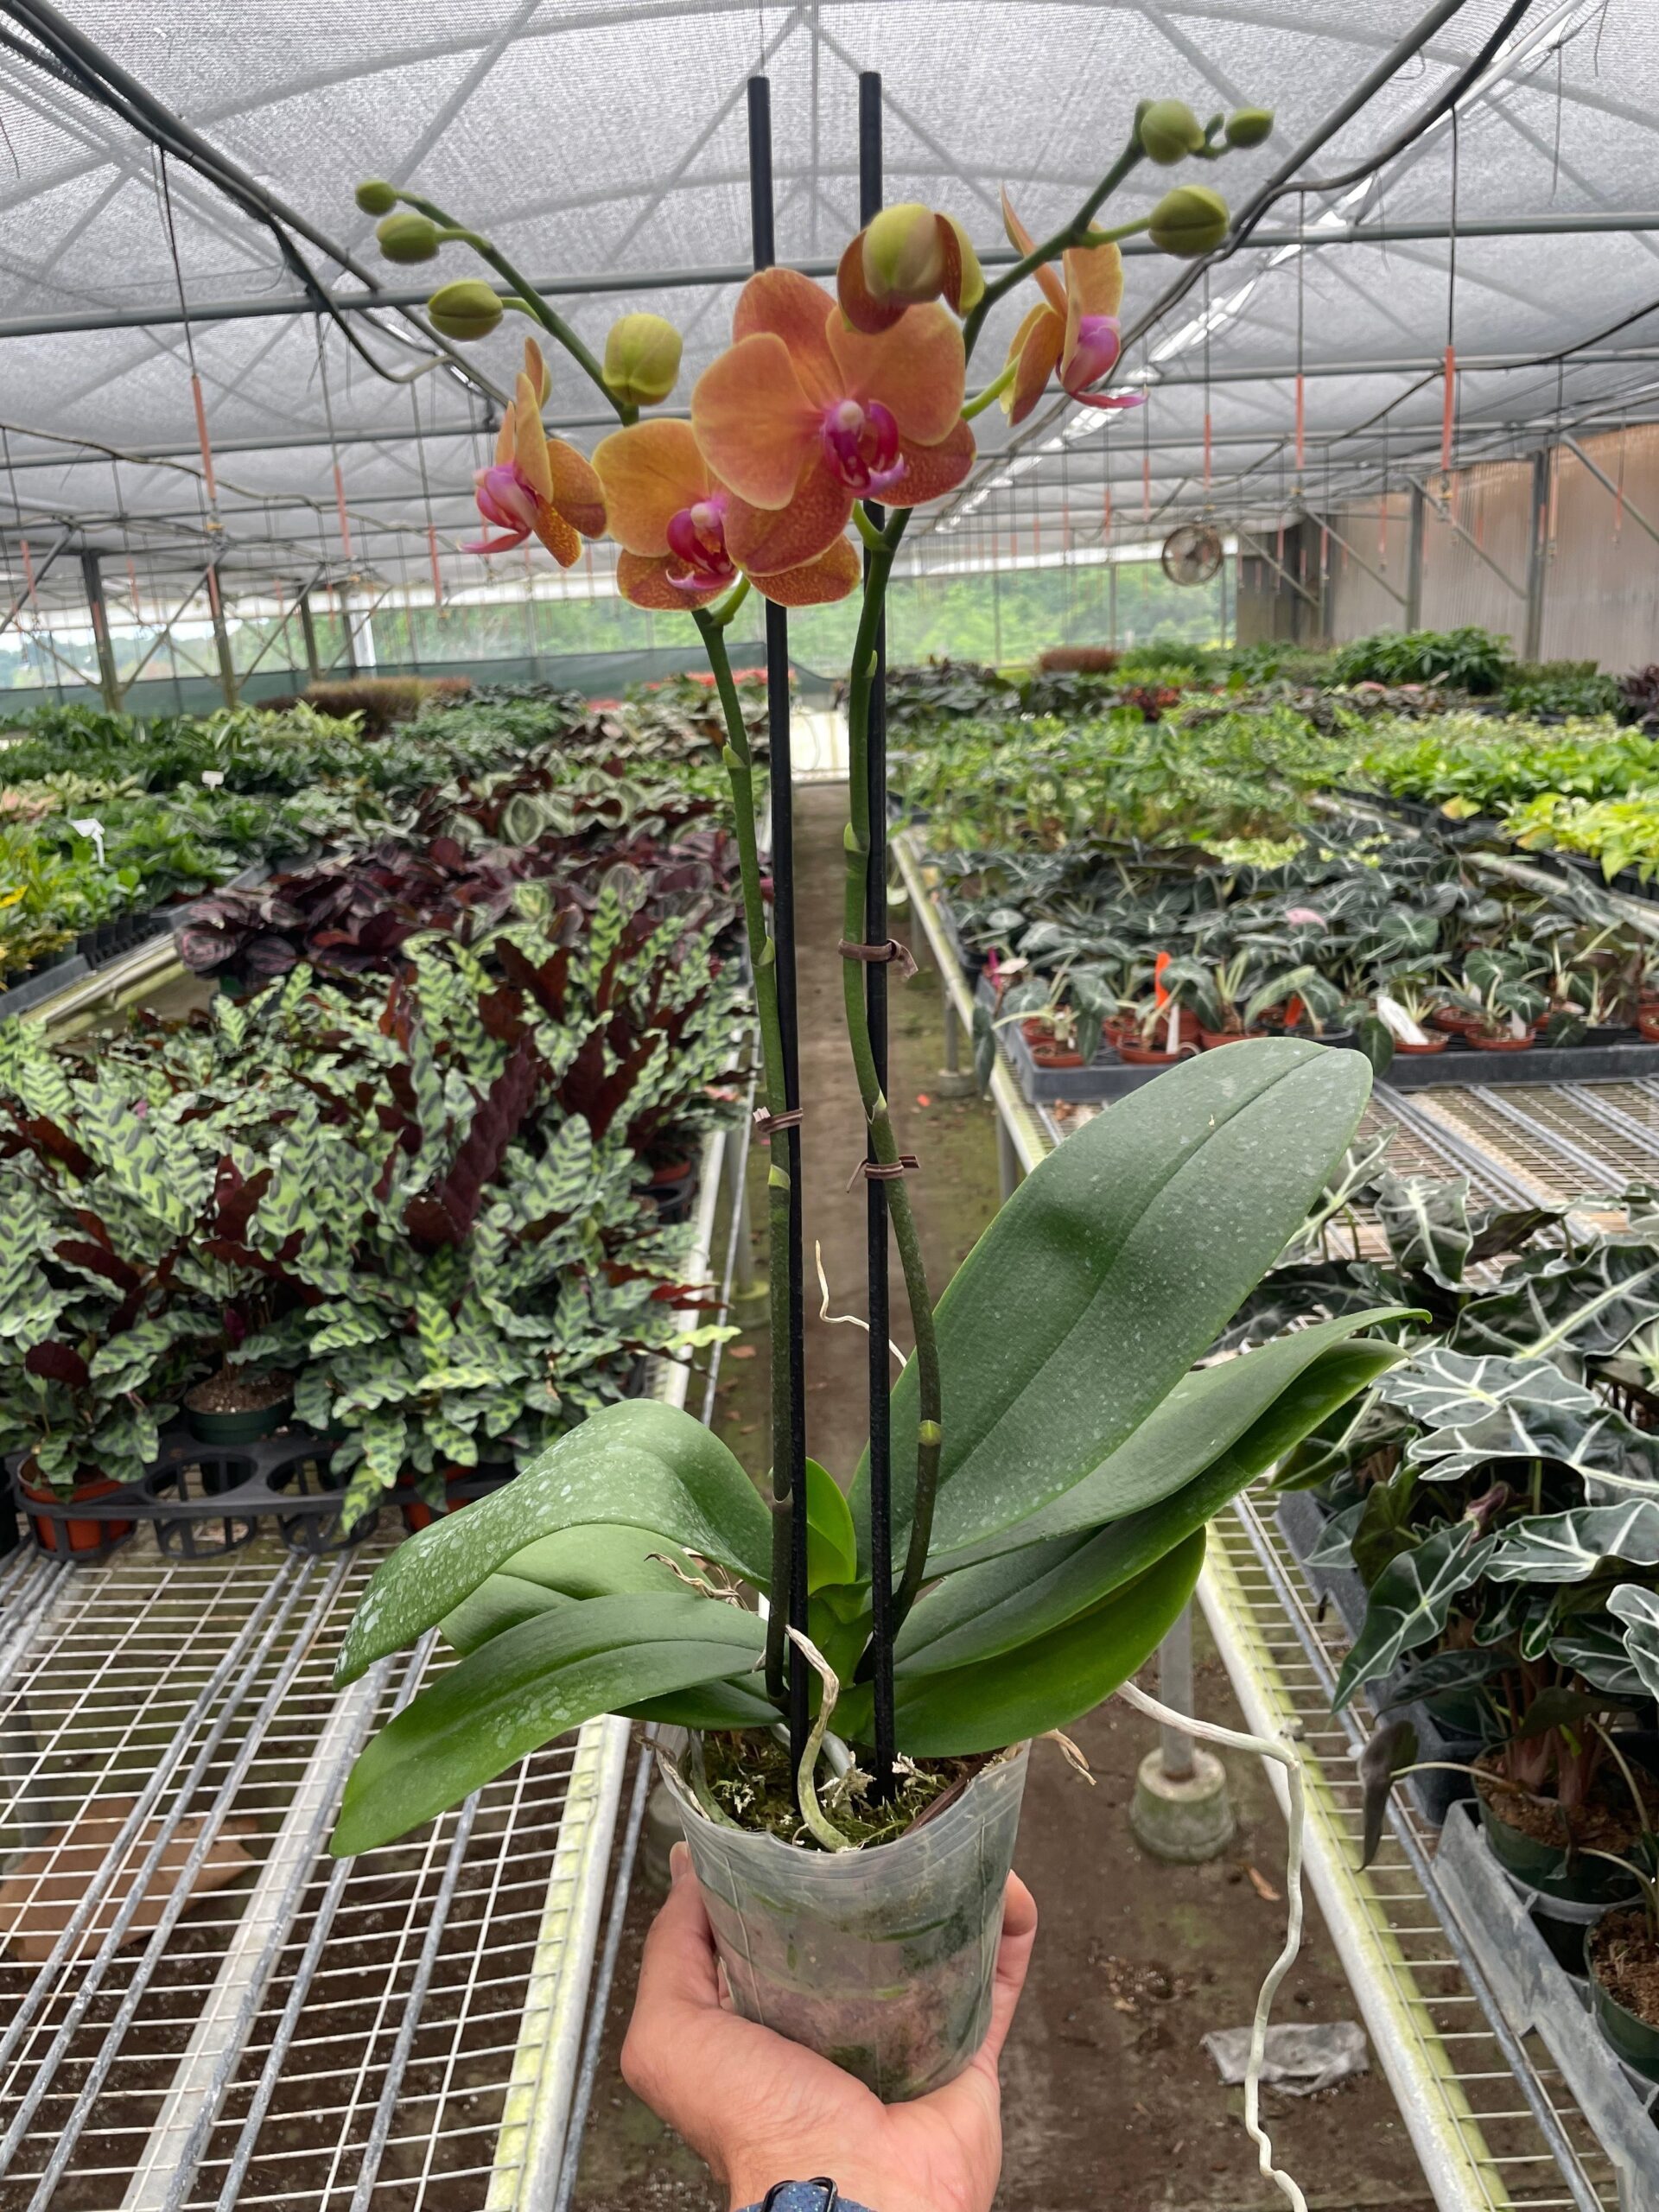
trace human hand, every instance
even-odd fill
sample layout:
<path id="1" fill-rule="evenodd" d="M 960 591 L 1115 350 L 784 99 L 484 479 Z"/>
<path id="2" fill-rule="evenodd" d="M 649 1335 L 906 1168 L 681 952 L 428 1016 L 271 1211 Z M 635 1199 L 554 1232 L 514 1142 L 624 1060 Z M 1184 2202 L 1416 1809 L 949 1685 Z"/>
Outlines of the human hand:
<path id="1" fill-rule="evenodd" d="M 1034 1899 L 1017 1874 L 1008 1878 L 988 2033 L 969 2067 L 948 2085 L 913 2101 L 889 2107 L 842 2069 L 768 2029 L 739 2018 L 722 1990 L 714 1937 L 684 1844 L 672 1853 L 672 1888 L 646 1939 L 635 2006 L 620 2058 L 628 2085 L 705 2160 L 736 2208 L 757 2202 L 774 2182 L 832 2176 L 842 2196 L 880 2212 L 988 2212 L 1001 2165 L 998 2060 L 1025 1982 L 1038 1923 Z"/>

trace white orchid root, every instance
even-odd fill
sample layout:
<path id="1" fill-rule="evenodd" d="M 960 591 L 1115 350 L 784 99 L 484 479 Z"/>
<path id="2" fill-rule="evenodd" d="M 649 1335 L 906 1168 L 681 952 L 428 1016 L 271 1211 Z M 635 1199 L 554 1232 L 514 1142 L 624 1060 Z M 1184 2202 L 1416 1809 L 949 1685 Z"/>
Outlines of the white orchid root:
<path id="1" fill-rule="evenodd" d="M 1243 2084 L 1245 2129 L 1258 2150 L 1258 2171 L 1278 2188 L 1295 2212 L 1309 2212 L 1305 2195 L 1293 2177 L 1274 2164 L 1271 2139 L 1260 2120 L 1260 2089 L 1267 2030 L 1273 2001 L 1300 1950 L 1303 1923 L 1301 1872 L 1305 1818 L 1304 1790 L 1300 1756 L 1294 1745 L 1203 1721 L 1165 1706 L 1128 1680 L 1119 1685 L 1117 1694 L 1147 1717 L 1198 1739 L 1273 1760 L 1286 1769 L 1288 1808 L 1286 1869 L 1287 1909 L 1286 1943 L 1262 1983 L 1251 2025 L 1251 2038 Z"/>
<path id="2" fill-rule="evenodd" d="M 842 1853 L 859 1847 L 834 1827 L 818 1803 L 814 1778 L 817 1762 L 834 1711 L 840 1686 L 834 1670 L 808 1636 L 791 1625 L 785 1631 L 821 1677 L 823 1688 L 819 1712 L 806 1740 L 797 1778 L 798 1796 L 804 1822 L 816 1840 L 828 1851 Z"/>

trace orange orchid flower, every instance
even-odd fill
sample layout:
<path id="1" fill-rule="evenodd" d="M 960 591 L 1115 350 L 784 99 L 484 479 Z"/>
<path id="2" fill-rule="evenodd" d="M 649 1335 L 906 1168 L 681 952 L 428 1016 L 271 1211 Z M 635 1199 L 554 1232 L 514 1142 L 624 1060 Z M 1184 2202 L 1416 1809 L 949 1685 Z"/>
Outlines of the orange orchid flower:
<path id="1" fill-rule="evenodd" d="M 693 609 L 706 604 L 736 583 L 740 569 L 727 543 L 726 524 L 731 494 L 709 468 L 690 423 L 662 418 L 622 429 L 601 442 L 594 461 L 604 493 L 611 532 L 621 548 L 617 564 L 617 588 L 632 604 L 654 609 Z M 751 575 L 758 589 L 779 604 L 801 606 L 838 601 L 849 594 L 860 578 L 861 563 L 855 546 L 839 535 L 810 561 L 775 572 Z"/>
<path id="2" fill-rule="evenodd" d="M 518 378 L 515 397 L 505 412 L 493 465 L 475 473 L 475 500 L 486 521 L 506 533 L 497 538 L 486 537 L 462 545 L 463 551 L 487 555 L 511 550 L 533 534 L 562 567 L 569 567 L 581 556 L 581 537 L 599 537 L 607 528 L 603 491 L 594 468 L 571 445 L 546 436 L 539 412 L 550 391 L 550 376 L 535 339 L 525 340 L 524 368 Z"/>
<path id="3" fill-rule="evenodd" d="M 1064 282 L 1047 264 L 1034 272 L 1044 296 L 1022 320 L 1010 345 L 1007 361 L 1017 364 L 1014 379 L 1001 401 L 1011 424 L 1018 424 L 1033 410 L 1058 366 L 1062 389 L 1086 407 L 1120 409 L 1140 404 L 1143 395 L 1109 396 L 1090 389 L 1113 369 L 1120 353 L 1119 309 L 1124 289 L 1122 257 L 1116 242 L 1104 241 L 1099 245 L 1067 249 L 1063 257 Z M 1007 237 L 1022 257 L 1033 252 L 1035 243 L 1014 212 L 1005 188 L 1001 202 Z"/>
<path id="4" fill-rule="evenodd" d="M 760 577 L 809 563 L 840 538 L 861 496 L 908 507 L 943 496 L 963 482 L 975 458 L 973 433 L 961 417 L 966 368 L 961 330 L 945 309 L 935 304 L 912 307 L 892 328 L 872 335 L 849 327 L 830 295 L 798 272 L 773 267 L 750 278 L 739 297 L 734 321 L 734 345 L 705 371 L 692 393 L 691 423 L 706 461 L 729 493 L 724 517 L 725 541 L 737 566 Z"/>

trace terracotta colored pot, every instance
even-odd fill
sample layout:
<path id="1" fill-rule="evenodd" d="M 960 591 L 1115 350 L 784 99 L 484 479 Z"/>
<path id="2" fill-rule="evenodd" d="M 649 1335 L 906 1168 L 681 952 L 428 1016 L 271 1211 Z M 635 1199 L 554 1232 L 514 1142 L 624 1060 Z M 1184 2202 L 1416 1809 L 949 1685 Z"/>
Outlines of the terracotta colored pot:
<path id="1" fill-rule="evenodd" d="M 1126 1039 L 1116 1047 L 1120 1058 L 1128 1065 L 1167 1066 L 1192 1055 L 1192 1046 L 1185 1044 L 1173 1052 L 1146 1046 Z"/>
<path id="2" fill-rule="evenodd" d="M 1138 1036 L 1138 1025 L 1132 1020 L 1111 1016 L 1102 1022 L 1102 1033 L 1105 1042 L 1116 1050 L 1125 1037 L 1132 1041 Z"/>
<path id="3" fill-rule="evenodd" d="M 412 1534 L 432 1524 L 435 1521 L 463 1510 L 476 1499 L 462 1497 L 451 1499 L 448 1496 L 442 1507 L 432 1508 L 417 1497 L 404 1503 L 400 1510 L 405 1528 Z M 493 1474 L 499 1482 L 512 1471 L 501 1463 L 474 1467 L 453 1465 L 445 1470 L 446 1490 L 460 1485 L 486 1481 Z"/>
<path id="4" fill-rule="evenodd" d="M 1439 1037 L 1432 1038 L 1422 1043 L 1410 1043 L 1395 1039 L 1395 1050 L 1398 1055 L 1418 1056 L 1436 1054 L 1446 1049 L 1451 1041 L 1451 1034 L 1443 1033 Z"/>
<path id="5" fill-rule="evenodd" d="M 1640 1006 L 1637 1017 L 1637 1027 L 1641 1037 L 1649 1041 L 1659 1041 L 1659 1004 Z"/>
<path id="6" fill-rule="evenodd" d="M 1030 1047 L 1034 1065 L 1040 1069 L 1049 1071 L 1081 1069 L 1085 1064 L 1084 1056 L 1079 1052 L 1052 1044 L 1034 1044 Z"/>
<path id="7" fill-rule="evenodd" d="M 37 1548 L 54 1554 L 87 1555 L 106 1551 L 133 1533 L 136 1524 L 134 1521 L 60 1520 L 31 1514 L 29 1519 Z M 108 1478 L 97 1476 L 78 1479 L 69 1494 L 68 1503 L 118 1495 L 124 1486 Z M 25 1497 L 40 1504 L 61 1505 L 65 1501 L 54 1487 L 28 1479 L 33 1460 L 26 1460 L 19 1476 L 19 1486 Z"/>
<path id="8" fill-rule="evenodd" d="M 1535 1043 L 1537 1031 L 1531 1028 L 1525 1036 L 1519 1038 L 1505 1035 L 1494 1037 L 1473 1029 L 1468 1033 L 1466 1041 L 1477 1050 L 1487 1052 L 1514 1052 L 1529 1049 Z"/>
<path id="9" fill-rule="evenodd" d="M 1430 1025 L 1449 1034 L 1467 1036 L 1478 1026 L 1479 1017 L 1456 1007 L 1441 1007 L 1430 1016 Z"/>

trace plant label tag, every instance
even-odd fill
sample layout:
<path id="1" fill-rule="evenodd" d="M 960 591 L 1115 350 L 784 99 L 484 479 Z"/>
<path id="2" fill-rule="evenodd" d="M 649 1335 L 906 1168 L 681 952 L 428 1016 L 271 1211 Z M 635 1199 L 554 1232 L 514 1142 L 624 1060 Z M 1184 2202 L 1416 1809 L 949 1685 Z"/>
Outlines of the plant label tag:
<path id="1" fill-rule="evenodd" d="M 77 835 L 89 838 L 94 845 L 98 864 L 101 868 L 105 864 L 105 827 L 97 817 L 71 818 L 70 826 Z"/>

